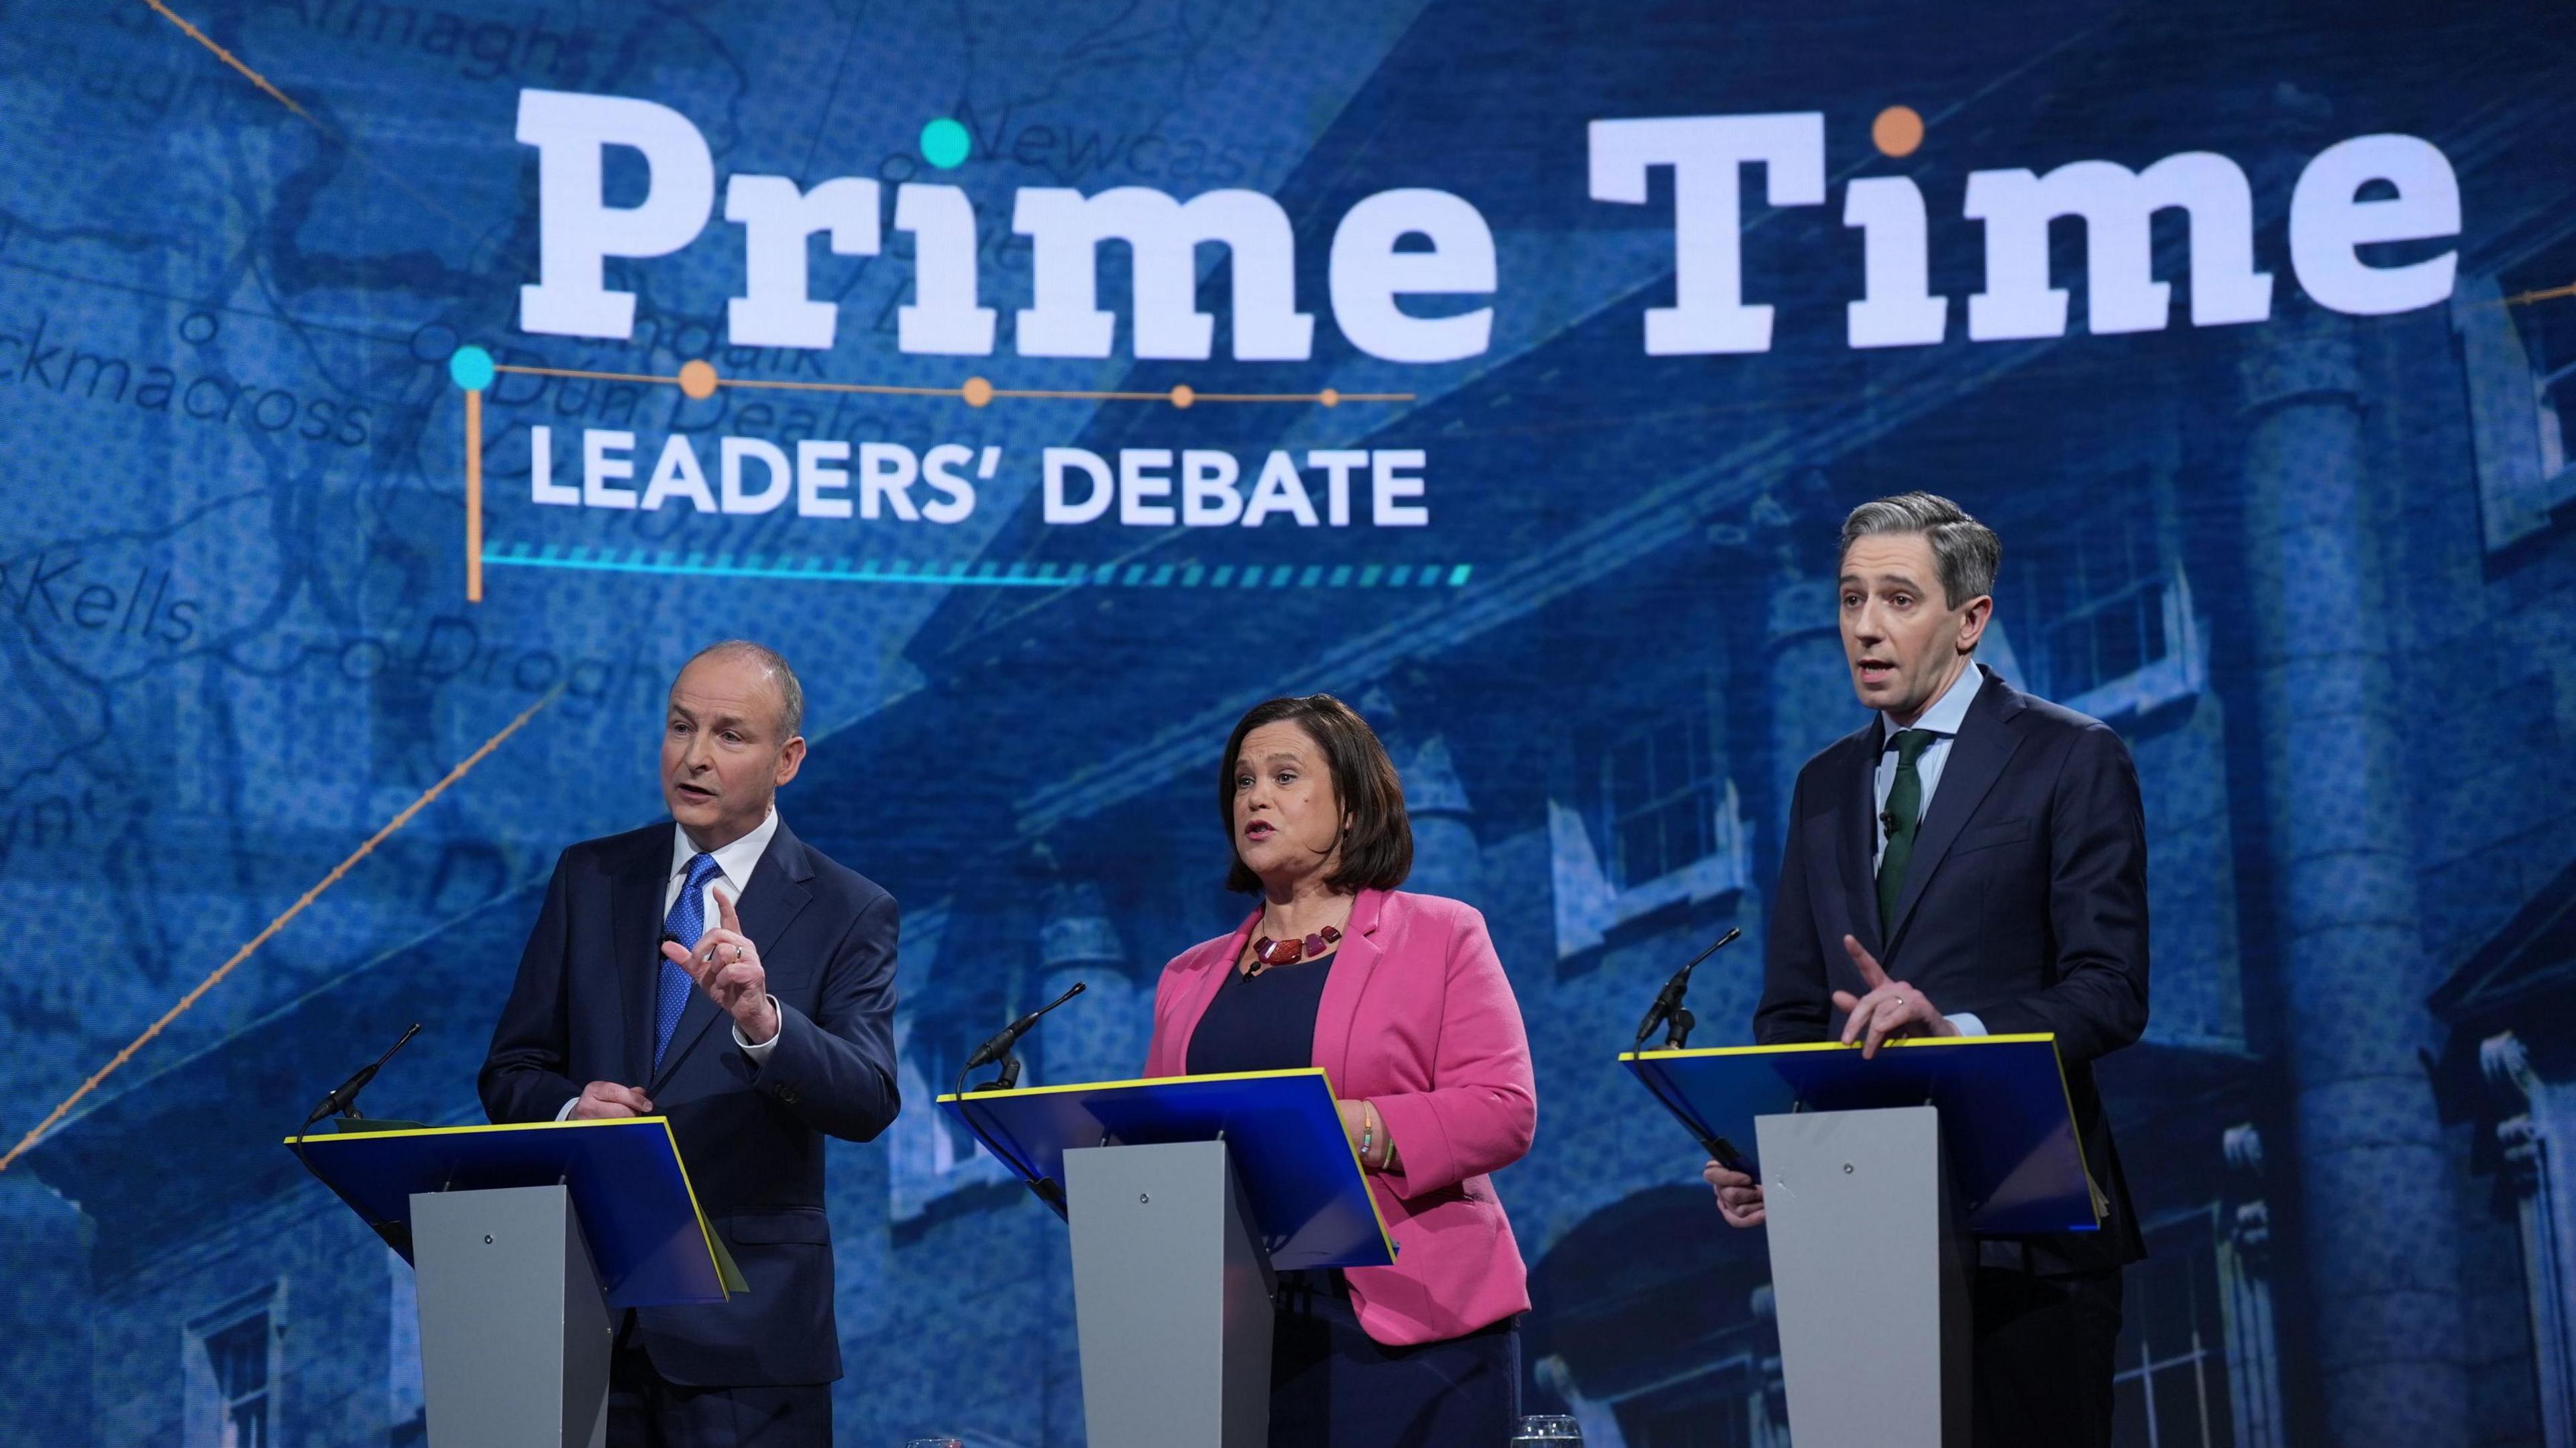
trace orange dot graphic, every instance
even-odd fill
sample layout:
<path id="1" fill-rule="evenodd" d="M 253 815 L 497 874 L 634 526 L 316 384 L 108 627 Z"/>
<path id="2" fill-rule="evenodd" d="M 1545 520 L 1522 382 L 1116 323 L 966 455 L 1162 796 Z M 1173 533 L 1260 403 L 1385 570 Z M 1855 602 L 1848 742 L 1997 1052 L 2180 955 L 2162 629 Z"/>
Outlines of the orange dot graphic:
<path id="1" fill-rule="evenodd" d="M 962 398 L 970 407 L 981 408 L 989 404 L 994 395 L 994 388 L 990 381 L 978 375 L 966 380 L 961 389 Z"/>
<path id="2" fill-rule="evenodd" d="M 1337 406 L 1340 400 L 1340 395 L 1336 389 L 1326 388 L 1318 395 L 1318 402 L 1327 408 Z"/>
<path id="3" fill-rule="evenodd" d="M 1170 401 L 1173 406 L 1185 409 L 1193 405 L 1196 398 L 1194 390 L 1189 385 L 1175 385 L 1170 392 Z"/>
<path id="4" fill-rule="evenodd" d="M 1921 116 L 1912 107 L 1895 105 L 1882 109 L 1871 125 L 1871 138 L 1878 150 L 1889 157 L 1902 157 L 1912 154 L 1923 142 L 1926 127 Z"/>
<path id="5" fill-rule="evenodd" d="M 678 384 L 685 396 L 697 400 L 704 400 L 713 396 L 718 387 L 718 373 L 711 364 L 703 360 L 693 360 L 683 365 L 678 372 Z"/>

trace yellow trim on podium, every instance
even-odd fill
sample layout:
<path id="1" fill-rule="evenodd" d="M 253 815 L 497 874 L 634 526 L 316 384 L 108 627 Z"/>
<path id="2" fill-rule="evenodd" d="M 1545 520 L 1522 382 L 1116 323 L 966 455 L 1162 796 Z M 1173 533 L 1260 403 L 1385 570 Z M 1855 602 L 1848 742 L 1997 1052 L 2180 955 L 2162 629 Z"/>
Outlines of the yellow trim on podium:
<path id="1" fill-rule="evenodd" d="M 2084 1154 L 2080 1123 L 2076 1119 L 2062 1056 L 2054 1051 L 2056 1038 L 2053 1032 L 1941 1037 L 1898 1037 L 1883 1041 L 1880 1048 L 1956 1048 L 1992 1044 L 2050 1044 L 2059 1083 L 2097 1223 L 2106 1213 L 2107 1199 L 2091 1175 L 2089 1158 Z M 1827 1041 L 1758 1046 L 1722 1047 L 1622 1052 L 1618 1058 L 1621 1062 L 1731 1056 L 1755 1056 L 1862 1050 L 1862 1044 Z"/>
<path id="2" fill-rule="evenodd" d="M 282 1139 L 289 1148 L 307 1149 L 337 1141 L 374 1140 L 402 1137 L 424 1137 L 518 1131 L 536 1131 L 621 1126 L 642 1120 L 661 1125 L 695 1216 L 725 1292 L 748 1292 L 747 1281 L 717 1235 L 698 1198 L 685 1161 L 678 1148 L 667 1117 L 647 1116 L 588 1120 L 567 1120 L 398 1129 L 350 1134 L 296 1135 Z"/>
<path id="3" fill-rule="evenodd" d="M 1185 1082 L 1258 1080 L 1314 1076 L 1323 1082 L 1329 1099 L 1335 1100 L 1328 1073 L 1318 1066 L 1264 1071 L 1133 1078 L 1016 1088 L 1007 1092 L 979 1093 L 944 1093 L 934 1098 L 934 1104 L 960 1103 L 982 1095 L 998 1097 L 1023 1096 L 1166 1085 Z M 1367 1193 L 1372 1216 L 1391 1258 L 1399 1254 L 1370 1180 L 1371 1174 L 1359 1157 L 1357 1149 L 1346 1130 L 1341 1134 L 1354 1166 L 1364 1185 L 1372 1187 Z"/>

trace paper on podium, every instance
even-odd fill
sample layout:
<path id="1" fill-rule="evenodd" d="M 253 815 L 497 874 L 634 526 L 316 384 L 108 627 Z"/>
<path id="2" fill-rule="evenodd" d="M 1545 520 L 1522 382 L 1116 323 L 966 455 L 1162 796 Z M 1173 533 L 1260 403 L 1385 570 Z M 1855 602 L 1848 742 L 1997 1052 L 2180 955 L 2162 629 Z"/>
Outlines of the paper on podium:
<path id="1" fill-rule="evenodd" d="M 287 1138 L 289 1148 L 300 1147 L 310 1169 L 409 1261 L 410 1196 L 415 1193 L 564 1184 L 569 1192 L 610 1308 L 724 1301 L 728 1293 L 749 1290 L 737 1267 L 702 1213 L 665 1118 L 644 1117 L 382 1131 Z"/>
<path id="2" fill-rule="evenodd" d="M 1867 1060 L 1859 1047 L 1835 1043 L 1623 1053 L 1619 1059 L 1696 1135 L 1726 1138 L 1744 1154 L 1751 1170 L 1755 1117 L 1792 1112 L 1932 1105 L 1939 1111 L 1945 1151 L 1971 1233 L 2020 1234 L 2099 1230 L 2099 1196 L 2085 1163 L 2053 1034 L 1891 1039 Z"/>
<path id="3" fill-rule="evenodd" d="M 1063 1152 L 1072 1148 L 1222 1140 L 1273 1266 L 1281 1270 L 1390 1265 L 1396 1251 L 1341 1122 L 1323 1071 L 1309 1069 L 1076 1084 L 938 1097 L 938 1105 L 990 1138 L 1008 1157 L 1003 1164 L 1032 1178 L 1063 1182 Z"/>

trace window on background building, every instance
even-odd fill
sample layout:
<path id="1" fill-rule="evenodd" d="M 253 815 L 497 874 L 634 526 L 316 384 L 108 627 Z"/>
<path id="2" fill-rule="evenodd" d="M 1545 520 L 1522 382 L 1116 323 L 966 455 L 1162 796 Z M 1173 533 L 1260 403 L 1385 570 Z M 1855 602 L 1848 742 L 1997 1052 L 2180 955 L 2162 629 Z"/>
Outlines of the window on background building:
<path id="1" fill-rule="evenodd" d="M 1712 900 L 1744 889 L 1749 868 L 1749 847 L 1737 791 L 1720 766 L 1716 707 L 1700 680 L 1693 680 L 1680 706 L 1650 710 L 1583 737 L 1577 748 L 1579 799 L 1574 804 L 1550 800 L 1552 879 L 1560 960 L 1597 948 L 1617 928 L 1670 907 Z"/>
<path id="2" fill-rule="evenodd" d="M 2142 468 L 2105 478 L 2093 488 L 2094 504 L 2048 529 L 2014 530 L 2032 538 L 2011 578 L 2016 600 L 2031 625 L 2018 634 L 2036 687 L 2048 697 L 2101 719 L 2140 713 L 2201 692 L 2206 683 L 2206 655 L 2186 576 L 2162 543 L 2153 478 Z"/>
<path id="3" fill-rule="evenodd" d="M 268 1448 L 279 1440 L 275 1395 L 277 1330 L 276 1290 L 267 1289 L 203 1319 L 188 1329 L 185 1370 L 188 1419 L 183 1441 L 192 1448 Z"/>
<path id="4" fill-rule="evenodd" d="M 2142 472 L 2119 477 L 2073 525 L 2046 542 L 2044 565 L 2026 569 L 2023 584 L 2034 606 L 2033 617 L 2045 621 L 2033 638 L 2038 666 L 2048 671 L 2051 688 L 2062 695 L 2082 694 L 2130 674 L 2170 652 L 2157 602 L 2166 573 L 2156 542 L 2151 484 Z"/>
<path id="5" fill-rule="evenodd" d="M 2576 468 L 2571 468 L 2567 422 L 2576 419 L 2576 322 L 2564 291 L 2570 275 L 2576 275 L 2576 242 L 2532 254 L 2491 276 L 2463 278 L 2450 306 L 2463 369 L 2480 494 L 2484 542 L 2491 552 L 2548 528 L 2553 511 L 2576 498 Z"/>
<path id="6" fill-rule="evenodd" d="M 1661 878 L 1708 857 L 1716 848 L 1715 814 L 1719 790 L 1709 716 L 1705 710 L 1690 708 L 1612 742 L 1602 755 L 1602 796 L 1608 829 L 1610 879 L 1624 890 Z"/>
<path id="7" fill-rule="evenodd" d="M 2119 1448 L 2237 1448 L 2229 1369 L 2227 1313 L 2222 1295 L 2219 1252 L 2210 1214 L 2204 1211 L 2150 1229 L 2148 1259 L 2127 1269 L 2124 1285 L 2123 1331 L 2115 1359 L 2115 1441 Z"/>

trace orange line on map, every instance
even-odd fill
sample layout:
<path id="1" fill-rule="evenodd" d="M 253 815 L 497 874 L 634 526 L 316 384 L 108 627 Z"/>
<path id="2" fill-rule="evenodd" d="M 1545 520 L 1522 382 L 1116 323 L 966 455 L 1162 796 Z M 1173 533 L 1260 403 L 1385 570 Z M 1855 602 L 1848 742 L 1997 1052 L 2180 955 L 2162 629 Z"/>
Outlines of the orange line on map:
<path id="1" fill-rule="evenodd" d="M 514 373 L 528 375 L 593 380 L 625 381 L 652 384 L 676 384 L 676 377 L 645 374 L 620 373 L 501 364 L 495 364 L 493 370 L 500 373 Z"/>
<path id="2" fill-rule="evenodd" d="M 2576 282 L 2568 285 L 2548 289 L 2529 291 L 2501 299 L 2505 306 L 2521 305 L 2561 298 L 2576 297 Z"/>
<path id="3" fill-rule="evenodd" d="M 482 598 L 482 393 L 478 388 L 465 392 L 464 420 L 465 442 L 466 586 L 468 603 L 479 603 Z"/>
<path id="4" fill-rule="evenodd" d="M 751 379 L 719 379 L 717 386 L 869 394 L 956 397 L 962 396 L 962 389 L 955 387 L 906 386 L 882 384 L 859 384 Z M 659 379 L 676 383 L 678 378 Z"/>
<path id="5" fill-rule="evenodd" d="M 328 129 L 269 81 L 173 11 L 161 0 L 145 0 L 146 4 L 294 114 L 319 128 Z"/>
<path id="6" fill-rule="evenodd" d="M 479 764 L 500 745 L 561 696 L 567 686 L 561 683 L 517 716 L 394 817 L 277 916 L 271 922 L 67 1097 L 0 1159 L 0 1173 L 36 1143 L 79 1103 L 279 932 L 391 835 L 406 826 L 418 813 Z"/>
<path id="7" fill-rule="evenodd" d="M 947 387 L 797 381 L 780 379 L 716 378 L 711 385 L 718 387 L 889 395 L 970 398 L 967 386 Z M 1191 391 L 1184 406 L 1199 403 L 1297 403 L 1333 405 L 1344 402 L 1409 402 L 1417 399 L 1414 393 L 1206 393 Z M 1060 400 L 1175 402 L 1173 391 L 991 388 L 983 393 L 988 398 Z M 574 379 L 682 385 L 680 376 L 626 373 L 496 364 L 495 372 Z"/>
<path id="8" fill-rule="evenodd" d="M 1321 394 L 1253 394 L 1195 393 L 1194 402 L 1226 402 L 1249 403 L 1284 402 L 1315 402 L 1321 400 Z M 1337 392 L 1335 396 L 1337 402 L 1391 402 L 1416 400 L 1416 393 L 1359 393 Z"/>
<path id="9" fill-rule="evenodd" d="M 328 143 L 341 147 L 359 166 L 382 179 L 416 203 L 466 232 L 474 230 L 460 215 L 428 196 L 401 174 L 376 164 L 361 148 L 351 143 L 348 137 L 309 112 L 270 81 L 169 8 L 162 0 L 144 0 L 145 4 L 294 115 L 313 127 Z"/>

